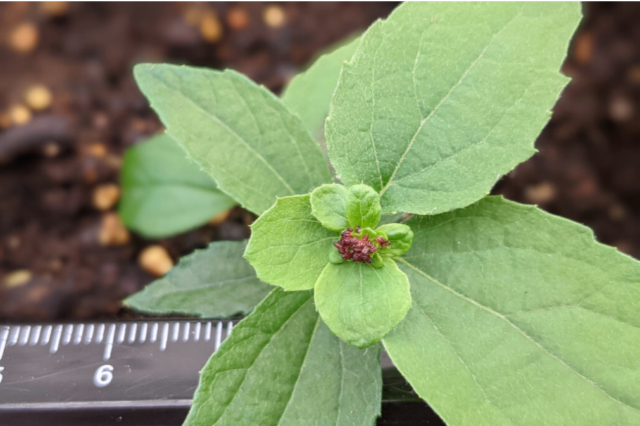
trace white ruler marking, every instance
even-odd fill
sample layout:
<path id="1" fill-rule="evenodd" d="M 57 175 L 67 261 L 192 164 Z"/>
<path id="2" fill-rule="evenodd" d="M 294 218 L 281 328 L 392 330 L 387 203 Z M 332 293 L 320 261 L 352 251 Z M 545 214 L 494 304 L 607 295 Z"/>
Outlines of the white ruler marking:
<path id="1" fill-rule="evenodd" d="M 211 322 L 207 322 L 205 330 L 205 341 L 210 341 L 211 338 L 212 324 Z"/>
<path id="2" fill-rule="evenodd" d="M 126 324 L 124 323 L 123 322 L 120 326 L 117 339 L 117 343 L 120 344 L 124 342 L 126 333 Z"/>
<path id="3" fill-rule="evenodd" d="M 155 343 L 157 339 L 158 334 L 159 324 L 158 323 L 154 323 L 152 327 L 151 335 L 151 339 L 150 341 L 151 343 Z"/>
<path id="4" fill-rule="evenodd" d="M 2 359 L 6 345 L 8 339 L 9 331 L 9 327 L 4 327 L 0 333 L 0 359 Z"/>
<path id="5" fill-rule="evenodd" d="M 174 323 L 173 328 L 172 339 L 171 337 L 172 342 L 176 342 L 177 341 L 179 337 L 180 328 L 180 324 L 181 323 L 178 322 Z"/>
<path id="6" fill-rule="evenodd" d="M 190 322 L 186 322 L 185 325 L 183 335 L 183 342 L 187 342 L 189 340 L 190 330 Z"/>
<path id="7" fill-rule="evenodd" d="M 85 324 L 79 324 L 77 328 L 76 327 L 76 332 L 75 334 L 73 343 L 76 345 L 81 344 L 84 331 Z"/>
<path id="8" fill-rule="evenodd" d="M 98 343 L 102 343 L 103 339 L 104 339 L 105 329 L 106 328 L 105 324 L 100 324 L 98 328 L 97 336 L 96 341 Z"/>
<path id="9" fill-rule="evenodd" d="M 68 324 L 65 329 L 63 341 L 62 340 L 63 345 L 66 345 L 70 343 L 73 334 L 73 330 L 74 326 L 72 324 Z"/>
<path id="10" fill-rule="evenodd" d="M 128 343 L 132 343 L 135 342 L 137 331 L 137 323 L 133 323 L 129 334 Z"/>
<path id="11" fill-rule="evenodd" d="M 22 346 L 26 345 L 29 339 L 30 334 L 31 330 L 31 326 L 25 326 L 22 330 L 19 340 L 18 345 Z"/>
<path id="12" fill-rule="evenodd" d="M 63 326 L 61 325 L 57 325 L 54 330 L 53 337 L 50 348 L 50 353 L 53 353 L 52 354 L 57 352 L 59 347 L 61 335 L 63 330 Z"/>
<path id="13" fill-rule="evenodd" d="M 164 322 L 162 330 L 162 335 L 160 347 L 160 350 L 163 351 L 166 349 L 167 345 L 168 336 L 169 328 L 169 324 Z"/>
<path id="14" fill-rule="evenodd" d="M 39 341 L 42 329 L 42 327 L 43 326 L 39 325 L 34 328 L 34 332 L 32 335 L 30 343 L 29 342 L 30 346 L 34 346 Z"/>
<path id="15" fill-rule="evenodd" d="M 103 358 L 105 361 L 110 359 L 113 347 L 114 339 L 115 335 L 116 325 L 112 323 L 109 327 L 107 339 L 105 347 L 104 356 Z"/>
<path id="16" fill-rule="evenodd" d="M 87 328 L 87 334 L 86 332 L 84 343 L 86 344 L 90 344 L 92 341 L 95 329 L 95 325 L 93 324 L 89 324 Z"/>
<path id="17" fill-rule="evenodd" d="M 221 343 L 223 325 L 221 320 L 217 324 L 216 328 L 215 345 L 215 351 L 217 351 Z"/>
<path id="18" fill-rule="evenodd" d="M 147 323 L 143 323 L 141 328 L 141 332 L 139 337 L 139 341 L 140 343 L 144 343 L 145 342 L 147 337 L 148 325 Z"/>
<path id="19" fill-rule="evenodd" d="M 201 326 L 201 322 L 197 322 L 195 326 L 194 335 L 194 341 L 198 342 L 200 340 Z"/>
<path id="20" fill-rule="evenodd" d="M 47 325 L 44 330 L 43 338 L 41 342 L 41 345 L 46 345 L 49 343 L 51 336 L 53 327 L 51 325 Z"/>
<path id="21" fill-rule="evenodd" d="M 11 332 L 8 340 L 8 344 L 9 346 L 13 346 L 17 343 L 20 331 L 20 326 L 16 326 L 11 329 Z"/>
<path id="22" fill-rule="evenodd" d="M 226 337 L 228 338 L 230 336 L 234 325 L 233 322 L 229 321 L 227 325 L 227 330 Z"/>

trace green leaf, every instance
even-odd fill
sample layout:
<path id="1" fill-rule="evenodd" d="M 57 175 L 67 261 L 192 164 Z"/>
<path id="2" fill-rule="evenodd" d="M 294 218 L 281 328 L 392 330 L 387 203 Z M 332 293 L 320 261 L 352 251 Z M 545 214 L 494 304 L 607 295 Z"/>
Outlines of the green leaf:
<path id="1" fill-rule="evenodd" d="M 413 232 L 409 226 L 397 223 L 392 223 L 381 226 L 375 230 L 385 234 L 389 243 L 389 247 L 381 247 L 379 251 L 380 254 L 385 256 L 394 257 L 400 256 L 404 254 L 411 248 L 414 236 Z"/>
<path id="2" fill-rule="evenodd" d="M 252 235 L 245 253 L 245 257 L 255 269 L 259 278 L 265 282 L 292 291 L 312 289 L 329 260 L 330 250 L 336 250 L 332 243 L 339 240 L 337 233 L 326 229 L 312 214 L 310 195 L 279 198 L 274 206 L 262 215 L 252 226 Z"/>
<path id="3" fill-rule="evenodd" d="M 386 21 L 376 23 L 365 33 L 351 61 L 344 65 L 332 103 L 326 130 L 330 158 L 341 180 L 346 186 L 365 183 L 381 193 L 383 213 L 399 211 L 422 214 L 434 214 L 466 206 L 485 196 L 499 178 L 534 153 L 533 143 L 550 117 L 549 112 L 568 79 L 558 72 L 565 57 L 569 40 L 581 17 L 579 3 L 433 3 L 407 2 L 397 8 Z"/>
<path id="4" fill-rule="evenodd" d="M 348 228 L 349 224 L 346 215 L 348 194 L 347 190 L 343 185 L 335 184 L 321 186 L 315 189 L 311 194 L 310 200 L 312 208 L 312 213 L 322 224 L 325 228 L 339 232 L 341 232 Z"/>
<path id="5" fill-rule="evenodd" d="M 168 135 L 158 135 L 127 150 L 121 173 L 121 180 L 123 191 L 122 198 L 119 204 L 119 215 L 126 226 L 149 238 L 159 238 L 174 235 L 202 225 L 216 215 L 234 206 L 236 202 L 218 189 L 214 180 L 186 158 L 186 153 Z"/>
<path id="6" fill-rule="evenodd" d="M 366 185 L 355 185 L 348 188 L 347 201 L 347 206 L 346 211 L 348 220 L 354 230 L 358 226 L 364 228 L 373 228 L 378 225 L 381 215 L 380 198 L 374 189 Z"/>
<path id="7" fill-rule="evenodd" d="M 351 261 L 338 265 L 330 263 L 326 266 L 315 287 L 315 298 L 316 306 L 323 320 L 335 334 L 350 344 L 362 348 L 370 346 L 377 342 L 400 322 L 404 317 L 411 305 L 411 298 L 407 276 L 399 269 L 392 259 L 384 259 L 384 267 L 377 269 L 370 265 Z"/>
<path id="8" fill-rule="evenodd" d="M 608 247 L 596 243 L 590 230 L 573 222 L 545 213 L 535 207 L 516 204 L 497 197 L 488 197 L 477 204 L 451 213 L 429 217 L 414 217 L 406 223 L 416 232 L 413 247 L 398 264 L 410 278 L 413 305 L 403 322 L 383 340 L 394 363 L 422 397 L 452 426 L 545 425 L 640 425 L 640 263 Z"/>
<path id="9" fill-rule="evenodd" d="M 238 314 L 247 314 L 273 289 L 259 280 L 250 264 L 242 256 L 247 242 L 224 241 L 211 243 L 206 249 L 198 250 L 185 257 L 167 274 L 124 301 L 136 310 L 153 313 L 185 313 L 209 318 L 228 317 Z"/>
<path id="10" fill-rule="evenodd" d="M 358 38 L 339 42 L 339 46 L 333 46 L 327 49 L 327 53 L 321 56 L 304 72 L 295 76 L 286 87 L 282 96 L 282 101 L 289 110 L 298 114 L 306 128 L 313 136 L 322 126 L 324 121 L 328 114 L 332 96 L 337 84 L 343 63 L 351 58 L 359 42 Z"/>
<path id="11" fill-rule="evenodd" d="M 134 72 L 139 86 L 167 128 L 167 132 L 182 144 L 191 157 L 215 178 L 220 188 L 256 214 L 261 214 L 273 204 L 276 197 L 307 193 L 323 183 L 330 183 L 332 179 L 318 146 L 310 136 L 298 118 L 288 112 L 279 100 L 265 88 L 257 86 L 243 75 L 228 70 L 223 72 L 182 66 L 142 64 L 135 67 Z"/>
<path id="12" fill-rule="evenodd" d="M 185 424 L 194 426 L 209 425 L 251 426 L 258 425 L 300 426 L 305 425 L 371 426 L 380 412 L 381 387 L 380 346 L 364 351 L 350 346 L 333 335 L 320 319 L 313 306 L 312 292 L 284 292 L 278 289 L 273 292 L 258 306 L 254 312 L 235 327 L 232 334 L 214 354 L 202 371 L 200 383 L 194 398 L 194 403 Z"/>

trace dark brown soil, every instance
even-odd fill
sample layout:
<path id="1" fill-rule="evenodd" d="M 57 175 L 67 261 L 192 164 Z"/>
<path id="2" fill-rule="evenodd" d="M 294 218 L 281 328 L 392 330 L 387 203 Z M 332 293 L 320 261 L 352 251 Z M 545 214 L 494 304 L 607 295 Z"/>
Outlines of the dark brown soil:
<path id="1" fill-rule="evenodd" d="M 132 235 L 130 241 L 120 246 L 103 246 L 98 239 L 103 214 L 92 206 L 92 194 L 97 185 L 117 182 L 122 153 L 128 147 L 160 129 L 160 125 L 132 80 L 131 67 L 141 61 L 162 61 L 238 70 L 278 93 L 291 76 L 320 49 L 368 26 L 374 19 L 386 16 L 395 5 L 383 3 L 289 3 L 280 5 L 287 19 L 279 29 L 266 26 L 263 16 L 267 4 L 71 4 L 56 11 L 46 10 L 39 4 L 7 3 L 0 5 L 0 227 L 0 319 L 15 321 L 95 318 L 131 314 L 121 311 L 121 300 L 153 279 L 138 266 L 137 254 L 152 242 Z M 495 190 L 514 200 L 530 203 L 595 228 L 598 239 L 640 259 L 640 24 L 640 5 L 630 4 L 587 4 L 585 22 L 574 42 L 564 71 L 574 78 L 555 109 L 553 119 L 536 144 L 541 152 L 501 181 Z M 220 226 L 208 225 L 183 235 L 159 241 L 175 259 L 215 239 L 240 239 L 248 236 L 247 213 L 237 208 Z M 28 123 L 19 127 L 10 124 L 8 109 L 22 102 L 26 88 L 36 84 L 45 84 L 54 95 L 50 108 L 34 114 Z M 19 55 L 8 41 L 18 25 L 25 21 L 34 24 L 40 39 L 32 52 Z M 186 22 L 208 10 L 214 11 L 222 25 L 222 38 L 207 43 L 197 28 Z M 17 270 L 28 270 L 33 276 L 22 285 L 6 288 L 6 276 Z"/>

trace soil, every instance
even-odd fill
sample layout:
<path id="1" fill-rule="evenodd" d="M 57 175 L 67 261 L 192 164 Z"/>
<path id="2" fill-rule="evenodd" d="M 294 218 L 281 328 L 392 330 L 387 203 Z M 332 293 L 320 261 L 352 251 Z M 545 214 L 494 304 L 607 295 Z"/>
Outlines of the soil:
<path id="1" fill-rule="evenodd" d="M 162 128 L 132 80 L 132 65 L 145 61 L 159 61 L 238 70 L 277 93 L 292 76 L 321 49 L 367 27 L 374 19 L 388 15 L 395 3 L 285 3 L 266 13 L 267 4 L 198 4 L 182 3 L 130 4 L 60 3 L 48 6 L 32 3 L 5 3 L 0 6 L 0 274 L 0 321 L 77 320 L 134 316 L 122 308 L 121 300 L 153 280 L 137 263 L 140 251 L 151 244 L 163 245 L 174 260 L 217 239 L 246 239 L 251 216 L 237 207 L 222 224 L 205 226 L 173 238 L 151 241 L 132 234 L 106 245 L 99 235 L 110 212 L 98 211 L 91 200 L 98 185 L 117 183 L 122 154 L 129 147 Z M 494 191 L 516 201 L 537 204 L 549 211 L 593 227 L 598 239 L 640 259 L 640 24 L 640 5 L 632 3 L 586 4 L 585 20 L 574 39 L 563 71 L 573 78 L 554 110 L 552 119 L 536 143 L 540 152 L 500 181 Z M 24 120 L 24 93 L 35 84 L 44 84 L 52 94 L 51 104 Z M 29 121 L 19 127 L 11 121 Z"/>

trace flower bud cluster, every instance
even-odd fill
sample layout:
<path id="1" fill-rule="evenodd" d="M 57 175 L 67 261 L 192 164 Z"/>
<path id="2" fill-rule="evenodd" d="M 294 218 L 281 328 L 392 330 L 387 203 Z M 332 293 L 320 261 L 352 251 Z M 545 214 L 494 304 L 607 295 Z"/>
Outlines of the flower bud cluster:
<path id="1" fill-rule="evenodd" d="M 368 263 L 372 263 L 372 255 L 378 250 L 378 245 L 369 240 L 369 235 L 365 234 L 360 238 L 353 234 L 353 229 L 347 228 L 341 235 L 341 239 L 333 244 L 338 250 L 344 260 L 352 260 L 356 262 Z M 377 237 L 375 240 L 379 245 L 385 247 L 389 245 L 388 241 L 381 237 Z M 356 233 L 360 233 L 360 227 L 356 227 Z"/>

